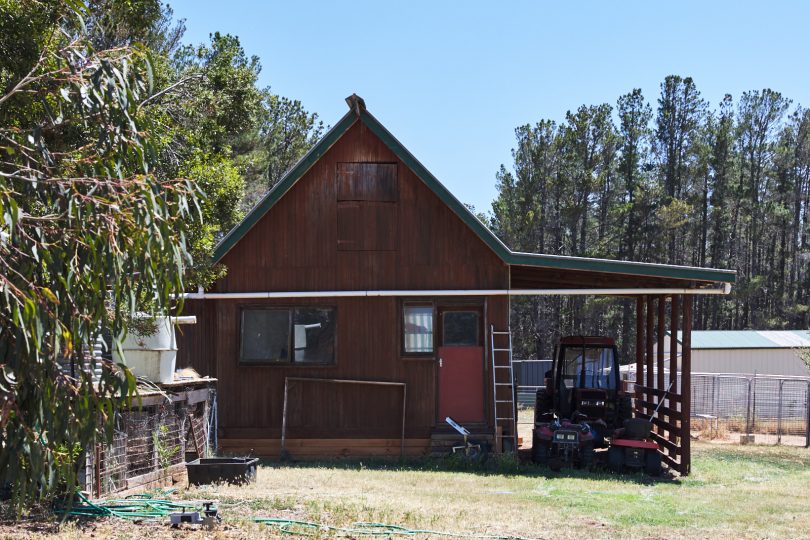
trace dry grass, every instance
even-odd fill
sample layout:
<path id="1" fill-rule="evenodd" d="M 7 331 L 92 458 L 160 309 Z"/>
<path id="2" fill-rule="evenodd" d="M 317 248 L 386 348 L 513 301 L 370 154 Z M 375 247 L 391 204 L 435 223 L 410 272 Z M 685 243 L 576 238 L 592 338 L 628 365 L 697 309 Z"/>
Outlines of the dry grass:
<path id="1" fill-rule="evenodd" d="M 680 481 L 652 482 L 641 476 L 617 476 L 571 471 L 555 474 L 543 469 L 506 461 L 487 471 L 476 469 L 461 470 L 463 463 L 371 463 L 347 462 L 283 465 L 269 463 L 259 468 L 258 483 L 245 488 L 224 486 L 193 489 L 176 494 L 176 498 L 217 500 L 226 525 L 213 533 L 189 530 L 173 531 L 163 524 L 135 524 L 103 519 L 89 524 L 69 524 L 59 529 L 48 523 L 7 523 L 0 527 L 0 537 L 41 537 L 54 535 L 61 539 L 84 538 L 240 538 L 273 537 L 272 530 L 251 521 L 256 516 L 290 517 L 345 526 L 357 521 L 385 522 L 416 528 L 483 534 L 512 535 L 534 538 L 810 538 L 810 510 L 804 495 L 810 482 L 810 451 L 803 448 L 713 445 L 701 443 L 695 446 L 693 475 Z"/>

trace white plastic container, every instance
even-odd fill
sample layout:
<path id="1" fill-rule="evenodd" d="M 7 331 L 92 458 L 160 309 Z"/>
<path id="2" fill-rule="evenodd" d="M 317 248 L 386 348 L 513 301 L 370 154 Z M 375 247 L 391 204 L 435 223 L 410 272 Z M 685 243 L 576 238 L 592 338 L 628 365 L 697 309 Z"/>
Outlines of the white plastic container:
<path id="1" fill-rule="evenodd" d="M 170 317 L 164 316 L 155 318 L 157 328 L 154 334 L 147 336 L 138 335 L 133 332 L 129 333 L 122 344 L 124 359 L 120 358 L 116 351 L 113 351 L 113 358 L 115 362 L 121 362 L 128 366 L 134 375 L 143 377 L 153 382 L 166 384 L 173 382 L 177 355 L 177 345 L 174 324 L 191 324 L 196 323 L 196 317 Z"/>

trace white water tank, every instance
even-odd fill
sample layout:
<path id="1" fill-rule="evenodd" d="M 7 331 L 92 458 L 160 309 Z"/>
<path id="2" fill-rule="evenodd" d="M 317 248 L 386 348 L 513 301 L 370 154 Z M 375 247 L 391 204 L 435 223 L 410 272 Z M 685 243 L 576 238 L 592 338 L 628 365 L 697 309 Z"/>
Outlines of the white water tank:
<path id="1" fill-rule="evenodd" d="M 155 318 L 156 330 L 154 334 L 145 336 L 130 332 L 122 343 L 123 359 L 118 355 L 117 351 L 113 351 L 113 361 L 126 364 L 134 375 L 143 377 L 153 382 L 166 384 L 173 382 L 176 363 L 177 345 L 174 327 L 175 324 L 196 324 L 196 316 L 180 317 L 161 316 Z"/>

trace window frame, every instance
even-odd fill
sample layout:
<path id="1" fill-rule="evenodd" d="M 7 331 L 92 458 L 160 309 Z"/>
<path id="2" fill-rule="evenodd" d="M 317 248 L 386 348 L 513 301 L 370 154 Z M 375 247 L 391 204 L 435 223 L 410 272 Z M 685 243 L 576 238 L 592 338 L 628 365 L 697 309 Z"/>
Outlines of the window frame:
<path id="1" fill-rule="evenodd" d="M 456 307 L 454 306 L 440 311 L 440 321 L 439 323 L 441 330 L 440 342 L 439 347 L 479 347 L 483 346 L 483 313 L 478 307 L 470 306 L 462 306 Z M 445 316 L 451 313 L 471 313 L 476 314 L 477 322 L 475 329 L 475 344 L 445 344 L 446 335 L 445 320 Z"/>
<path id="2" fill-rule="evenodd" d="M 400 356 L 406 358 L 431 358 L 435 357 L 437 350 L 437 305 L 435 301 L 426 299 L 424 300 L 415 299 L 413 300 L 403 300 L 400 302 L 399 315 L 399 330 Z M 430 307 L 432 311 L 432 350 L 428 352 L 407 352 L 405 345 L 405 309 L 408 307 Z"/>
<path id="3" fill-rule="evenodd" d="M 338 365 L 338 309 L 336 305 L 326 304 L 279 305 L 250 304 L 239 306 L 239 354 L 237 363 L 239 367 L 304 368 L 330 368 Z M 244 343 L 244 311 L 261 311 L 288 311 L 288 360 L 283 362 L 263 361 L 244 361 L 243 355 Z M 331 310 L 334 315 L 333 357 L 331 362 L 323 363 L 295 362 L 294 335 L 294 324 L 295 316 L 293 312 L 297 309 L 318 309 Z"/>

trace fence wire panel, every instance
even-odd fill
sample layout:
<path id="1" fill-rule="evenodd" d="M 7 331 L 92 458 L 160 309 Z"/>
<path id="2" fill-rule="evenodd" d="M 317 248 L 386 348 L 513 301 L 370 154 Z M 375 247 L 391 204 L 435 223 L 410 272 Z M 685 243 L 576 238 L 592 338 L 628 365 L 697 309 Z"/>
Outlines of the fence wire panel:
<path id="1" fill-rule="evenodd" d="M 692 374 L 692 430 L 707 438 L 716 439 L 728 439 L 766 444 L 809 445 L 810 436 L 808 391 L 810 380 L 805 379 L 755 376 Z"/>
<path id="2" fill-rule="evenodd" d="M 123 410 L 116 413 L 116 425 L 111 445 L 97 445 L 93 452 L 89 452 L 86 475 L 90 490 L 97 496 L 126 489 L 128 480 L 165 469 L 197 457 L 209 456 L 211 430 L 209 421 L 211 414 L 209 400 L 191 404 L 184 401 L 168 402 L 140 409 Z"/>

